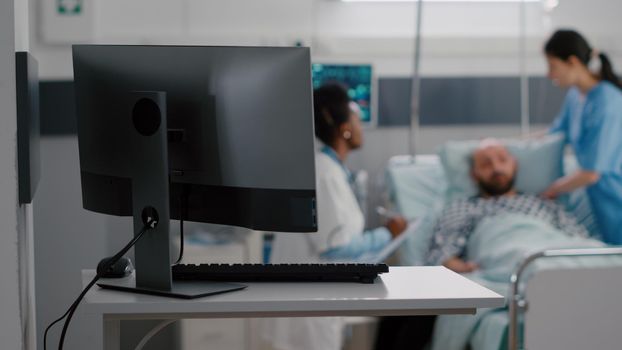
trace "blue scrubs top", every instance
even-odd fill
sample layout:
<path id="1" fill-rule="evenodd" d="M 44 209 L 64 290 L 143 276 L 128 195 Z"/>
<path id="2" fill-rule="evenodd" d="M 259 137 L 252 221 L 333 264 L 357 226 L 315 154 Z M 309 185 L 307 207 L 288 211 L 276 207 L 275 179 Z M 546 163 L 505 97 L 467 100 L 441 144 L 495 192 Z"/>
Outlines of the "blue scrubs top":
<path id="1" fill-rule="evenodd" d="M 586 189 L 604 241 L 611 244 L 622 245 L 622 91 L 612 84 L 606 81 L 602 81 L 584 96 L 578 89 L 572 88 L 568 91 L 559 116 L 554 121 L 550 131 L 564 133 L 565 141 L 572 146 L 582 169 L 599 173 L 600 177 L 599 181 Z"/>

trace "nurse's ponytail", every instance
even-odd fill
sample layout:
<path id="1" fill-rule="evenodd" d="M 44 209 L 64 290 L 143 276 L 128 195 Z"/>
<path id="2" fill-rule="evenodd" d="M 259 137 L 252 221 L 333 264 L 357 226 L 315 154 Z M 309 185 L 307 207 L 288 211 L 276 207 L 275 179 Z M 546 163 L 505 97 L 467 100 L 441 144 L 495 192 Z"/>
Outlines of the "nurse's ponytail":
<path id="1" fill-rule="evenodd" d="M 572 56 L 576 57 L 587 67 L 591 59 L 594 55 L 594 51 L 585 38 L 580 34 L 573 30 L 557 30 L 546 43 L 544 50 L 547 55 L 566 61 Z M 605 54 L 599 53 L 599 57 L 601 61 L 601 70 L 599 74 L 600 79 L 608 81 L 613 84 L 622 89 L 622 85 L 619 79 L 613 70 L 611 62 Z"/>
<path id="2" fill-rule="evenodd" d="M 610 82 L 618 87 L 622 89 L 622 84 L 619 78 L 615 73 L 613 69 L 612 65 L 608 57 L 603 53 L 599 53 L 599 57 L 601 62 L 601 66 L 600 77 L 602 79 Z"/>

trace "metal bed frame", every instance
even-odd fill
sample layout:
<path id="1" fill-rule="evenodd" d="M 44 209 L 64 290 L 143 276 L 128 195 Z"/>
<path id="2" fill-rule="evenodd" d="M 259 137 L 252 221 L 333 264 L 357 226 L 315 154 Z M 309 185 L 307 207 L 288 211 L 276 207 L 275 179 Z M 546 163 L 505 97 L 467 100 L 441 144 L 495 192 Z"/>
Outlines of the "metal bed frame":
<path id="1" fill-rule="evenodd" d="M 531 255 L 524 259 L 512 275 L 511 278 L 511 284 L 509 306 L 509 315 L 510 323 L 509 327 L 508 346 L 508 350 L 516 350 L 523 349 L 523 338 L 519 333 L 519 324 L 520 318 L 527 309 L 527 301 L 524 294 L 520 291 L 520 286 L 526 270 L 534 261 L 545 258 L 566 257 L 604 256 L 617 255 L 622 255 L 622 247 L 614 247 L 612 248 L 597 248 L 575 249 L 557 249 L 545 250 Z"/>

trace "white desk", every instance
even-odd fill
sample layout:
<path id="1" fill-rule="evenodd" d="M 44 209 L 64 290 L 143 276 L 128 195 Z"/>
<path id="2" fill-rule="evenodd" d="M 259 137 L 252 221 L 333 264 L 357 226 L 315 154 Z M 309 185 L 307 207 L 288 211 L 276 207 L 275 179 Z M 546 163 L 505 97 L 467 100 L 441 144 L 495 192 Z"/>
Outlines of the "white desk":
<path id="1" fill-rule="evenodd" d="M 391 267 L 389 273 L 382 274 L 380 279 L 373 284 L 343 283 L 246 283 L 247 289 L 240 291 L 191 300 L 172 299 L 154 296 L 134 294 L 100 289 L 95 286 L 87 295 L 78 310 L 87 317 L 93 317 L 103 324 L 102 328 L 93 331 L 92 349 L 119 350 L 120 320 L 140 319 L 234 318 L 251 317 L 284 317 L 417 315 L 446 314 L 474 314 L 477 308 L 501 307 L 504 303 L 503 297 L 443 267 Z M 83 286 L 94 277 L 94 270 L 83 271 Z"/>

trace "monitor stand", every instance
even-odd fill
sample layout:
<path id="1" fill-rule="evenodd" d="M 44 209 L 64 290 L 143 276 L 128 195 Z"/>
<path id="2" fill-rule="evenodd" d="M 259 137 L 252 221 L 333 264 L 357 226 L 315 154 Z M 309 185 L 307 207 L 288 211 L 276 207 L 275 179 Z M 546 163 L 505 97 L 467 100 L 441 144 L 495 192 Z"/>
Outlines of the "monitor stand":
<path id="1" fill-rule="evenodd" d="M 203 281 L 174 281 L 170 290 L 164 290 L 153 288 L 136 286 L 135 274 L 132 274 L 131 276 L 119 279 L 100 279 L 101 282 L 96 284 L 101 288 L 126 292 L 186 299 L 191 299 L 230 292 L 245 289 L 246 285 L 230 283 L 209 282 Z"/>
<path id="2" fill-rule="evenodd" d="M 128 95 L 128 114 L 131 118 L 131 146 L 133 175 L 132 188 L 134 235 L 138 234 L 151 219 L 156 221 L 156 226 L 148 230 L 135 245 L 135 277 L 119 279 L 108 279 L 97 285 L 103 288 L 121 290 L 136 293 L 157 295 L 181 298 L 193 298 L 239 290 L 247 287 L 239 284 L 201 281 L 172 281 L 170 245 L 170 216 L 168 146 L 168 134 L 166 112 L 166 93 L 159 91 L 135 91 Z"/>

